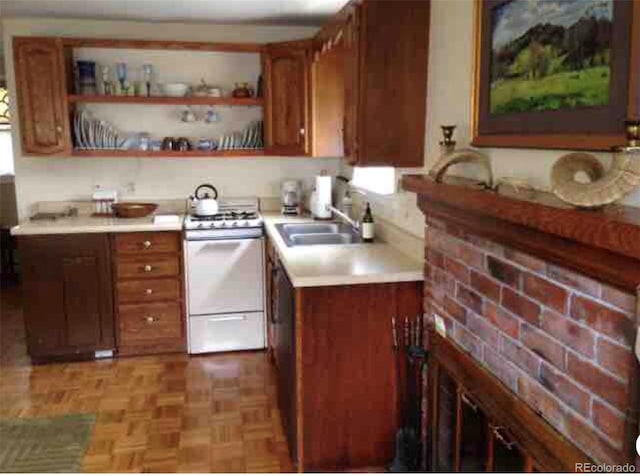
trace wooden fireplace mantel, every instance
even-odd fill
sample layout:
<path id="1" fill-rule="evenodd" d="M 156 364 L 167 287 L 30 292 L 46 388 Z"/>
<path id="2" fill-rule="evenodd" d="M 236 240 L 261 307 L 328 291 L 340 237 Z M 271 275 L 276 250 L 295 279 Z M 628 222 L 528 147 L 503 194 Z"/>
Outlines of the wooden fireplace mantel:
<path id="1" fill-rule="evenodd" d="M 428 175 L 408 175 L 403 177 L 402 184 L 404 189 L 418 194 L 418 204 L 423 213 L 444 220 L 447 224 L 509 246 L 550 262 L 569 268 L 633 294 L 640 290 L 640 208 L 613 206 L 598 210 L 579 210 L 567 206 L 548 193 L 537 192 L 531 197 L 508 195 L 473 187 L 471 181 L 452 177 L 447 178 L 445 183 L 436 183 Z"/>

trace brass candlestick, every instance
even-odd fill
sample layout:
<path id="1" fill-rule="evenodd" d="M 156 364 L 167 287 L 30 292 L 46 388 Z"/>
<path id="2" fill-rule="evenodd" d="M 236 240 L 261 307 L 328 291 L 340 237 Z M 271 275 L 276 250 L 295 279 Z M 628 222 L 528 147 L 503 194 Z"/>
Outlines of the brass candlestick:
<path id="1" fill-rule="evenodd" d="M 452 139 L 454 131 L 455 131 L 456 125 L 441 125 L 442 132 L 443 136 L 443 140 L 439 142 L 439 143 L 445 152 L 452 152 L 455 148 L 456 142 Z"/>
<path id="2" fill-rule="evenodd" d="M 625 127 L 627 139 L 627 147 L 640 147 L 640 120 L 632 120 L 630 119 L 625 121 Z"/>

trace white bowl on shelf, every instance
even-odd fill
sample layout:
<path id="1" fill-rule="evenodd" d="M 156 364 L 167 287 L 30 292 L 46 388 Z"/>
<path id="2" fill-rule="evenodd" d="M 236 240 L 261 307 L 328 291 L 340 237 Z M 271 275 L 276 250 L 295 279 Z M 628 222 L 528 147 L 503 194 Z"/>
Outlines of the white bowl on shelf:
<path id="1" fill-rule="evenodd" d="M 189 85 L 185 83 L 164 83 L 161 87 L 162 91 L 165 96 L 174 97 L 184 97 L 187 93 L 189 89 Z"/>

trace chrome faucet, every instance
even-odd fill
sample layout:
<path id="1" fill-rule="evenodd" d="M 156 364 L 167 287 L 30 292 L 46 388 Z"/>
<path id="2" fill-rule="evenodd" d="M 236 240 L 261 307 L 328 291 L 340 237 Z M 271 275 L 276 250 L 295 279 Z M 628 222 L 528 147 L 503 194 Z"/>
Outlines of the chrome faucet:
<path id="1" fill-rule="evenodd" d="M 360 228 L 360 223 L 356 220 L 354 220 L 344 213 L 332 205 L 327 203 L 326 210 L 334 213 L 340 217 L 352 227 L 354 231 L 359 232 Z"/>

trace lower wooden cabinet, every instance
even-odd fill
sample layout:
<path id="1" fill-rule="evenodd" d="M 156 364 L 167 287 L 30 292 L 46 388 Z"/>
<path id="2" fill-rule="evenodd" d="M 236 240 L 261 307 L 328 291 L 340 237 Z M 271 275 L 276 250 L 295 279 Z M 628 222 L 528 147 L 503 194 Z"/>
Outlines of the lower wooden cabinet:
<path id="1" fill-rule="evenodd" d="M 266 263 L 265 268 L 265 288 L 266 304 L 267 336 L 267 349 L 273 363 L 277 366 L 277 362 L 275 353 L 276 341 L 276 323 L 275 318 L 277 310 L 276 306 L 277 292 L 275 288 L 277 267 L 278 266 L 277 257 L 274 246 L 268 236 L 265 236 Z"/>
<path id="2" fill-rule="evenodd" d="M 393 458 L 397 424 L 401 421 L 399 392 L 402 387 L 399 367 L 405 363 L 393 348 L 392 317 L 421 315 L 422 282 L 369 284 L 304 288 L 294 288 L 283 269 L 276 261 L 275 279 L 272 285 L 274 297 L 274 351 L 278 375 L 278 402 L 292 458 L 300 471 L 343 470 L 385 465 Z"/>
<path id="3" fill-rule="evenodd" d="M 283 268 L 276 263 L 274 287 L 276 292 L 274 333 L 275 345 L 274 349 L 277 368 L 278 405 L 282 416 L 283 429 L 289 444 L 291 456 L 294 461 L 298 461 L 298 442 L 297 433 L 298 429 L 296 387 L 297 370 L 296 357 L 296 336 L 295 332 L 296 308 L 295 290 Z"/>
<path id="4" fill-rule="evenodd" d="M 184 351 L 186 347 L 184 300 L 184 279 L 180 232 L 137 232 L 113 235 L 113 260 L 115 272 L 117 339 L 119 355 L 132 355 Z"/>
<path id="5" fill-rule="evenodd" d="M 482 368 L 469 356 L 449 341 L 431 332 L 429 349 L 426 420 L 428 424 L 427 430 L 426 469 L 439 472 L 574 472 L 576 463 L 592 462 L 590 458 L 561 435 L 499 381 Z"/>
<path id="6" fill-rule="evenodd" d="M 184 351 L 186 347 L 184 300 L 184 280 L 181 239 L 180 232 L 110 234 L 103 233 L 20 236 L 18 240 L 23 266 L 24 312 L 28 352 L 35 361 L 79 355 L 90 356 L 97 350 L 117 350 L 119 355 L 136 355 L 154 353 Z"/>
<path id="7" fill-rule="evenodd" d="M 114 317 L 112 301 L 112 279 L 109 255 L 109 240 L 107 234 L 76 234 L 62 235 L 20 236 L 18 241 L 23 267 L 24 316 L 28 351 L 31 357 L 37 360 L 68 355 L 89 354 L 99 350 L 111 350 L 115 347 L 114 330 Z"/>

